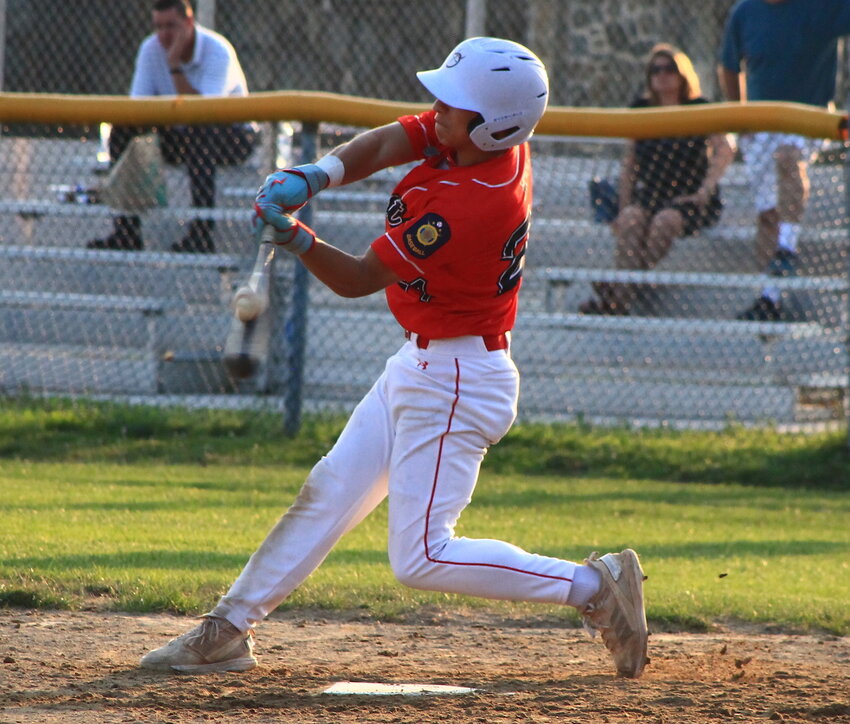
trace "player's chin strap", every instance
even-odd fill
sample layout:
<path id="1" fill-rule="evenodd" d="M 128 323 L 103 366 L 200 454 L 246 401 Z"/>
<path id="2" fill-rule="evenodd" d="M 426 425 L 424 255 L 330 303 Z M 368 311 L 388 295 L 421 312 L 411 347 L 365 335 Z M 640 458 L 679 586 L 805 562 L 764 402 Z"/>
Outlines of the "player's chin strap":
<path id="1" fill-rule="evenodd" d="M 262 205 L 255 202 L 253 224 L 260 241 L 268 241 L 297 256 L 304 254 L 313 246 L 316 240 L 315 232 L 308 226 L 289 214 L 282 213 L 276 205 Z M 267 229 L 273 229 L 270 235 Z"/>

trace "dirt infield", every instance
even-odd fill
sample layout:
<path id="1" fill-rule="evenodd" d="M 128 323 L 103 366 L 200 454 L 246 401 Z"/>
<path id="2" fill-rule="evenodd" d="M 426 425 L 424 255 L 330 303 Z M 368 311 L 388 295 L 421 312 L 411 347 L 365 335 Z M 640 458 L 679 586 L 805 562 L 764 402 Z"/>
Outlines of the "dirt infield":
<path id="1" fill-rule="evenodd" d="M 615 679 L 603 646 L 554 621 L 510 621 L 480 613 L 426 614 L 410 624 L 383 623 L 346 616 L 288 614 L 275 616 L 258 629 L 257 648 L 261 666 L 244 674 L 218 674 L 196 677 L 140 671 L 135 665 L 142 654 L 195 624 L 189 619 L 169 616 L 0 610 L 0 722 L 101 724 L 117 722 L 265 722 L 309 724 L 316 722 L 438 722 L 449 724 L 520 722 L 650 722 L 654 724 L 738 722 L 850 722 L 850 639 L 830 636 L 805 636 L 723 629 L 707 634 L 653 634 L 650 643 L 651 663 L 641 680 Z M 475 693 L 449 696 L 335 696 L 321 693 L 332 683 L 344 680 L 393 683 L 448 684 L 475 688 Z"/>

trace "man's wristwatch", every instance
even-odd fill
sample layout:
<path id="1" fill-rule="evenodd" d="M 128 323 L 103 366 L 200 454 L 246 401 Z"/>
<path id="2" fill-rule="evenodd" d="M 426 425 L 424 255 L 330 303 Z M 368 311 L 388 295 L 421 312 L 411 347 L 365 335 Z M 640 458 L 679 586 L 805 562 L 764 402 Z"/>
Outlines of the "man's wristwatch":
<path id="1" fill-rule="evenodd" d="M 178 74 L 183 72 L 182 68 L 178 67 L 176 68 L 170 68 L 170 73 L 173 74 Z"/>

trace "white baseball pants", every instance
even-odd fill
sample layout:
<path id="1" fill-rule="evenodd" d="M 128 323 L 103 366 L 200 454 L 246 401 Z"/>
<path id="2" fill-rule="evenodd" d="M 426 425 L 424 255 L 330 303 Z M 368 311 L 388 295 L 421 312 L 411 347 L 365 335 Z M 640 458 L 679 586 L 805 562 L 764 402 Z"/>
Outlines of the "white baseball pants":
<path id="1" fill-rule="evenodd" d="M 211 615 L 224 617 L 243 631 L 256 625 L 273 610 L 322 562 L 337 541 L 388 496 L 389 514 L 388 549 L 391 568 L 400 582 L 415 588 L 504 599 L 566 604 L 576 563 L 532 554 L 503 541 L 454 537 L 454 528 L 476 485 L 480 464 L 488 448 L 507 432 L 515 419 L 519 376 L 508 350 L 487 351 L 481 337 L 462 337 L 449 340 L 432 340 L 426 350 L 409 341 L 387 362 L 384 372 L 356 408 L 334 447 L 315 465 L 294 503 L 278 521 Z"/>

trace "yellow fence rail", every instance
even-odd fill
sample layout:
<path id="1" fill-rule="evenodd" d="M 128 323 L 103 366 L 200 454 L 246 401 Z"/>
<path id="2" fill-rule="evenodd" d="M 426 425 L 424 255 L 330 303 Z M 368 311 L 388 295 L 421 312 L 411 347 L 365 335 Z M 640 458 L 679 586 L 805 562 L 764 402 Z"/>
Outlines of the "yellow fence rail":
<path id="1" fill-rule="evenodd" d="M 428 104 L 405 103 L 322 92 L 276 91 L 237 97 L 215 98 L 195 96 L 176 96 L 132 99 L 124 96 L 40 94 L 34 93 L 0 93 L 0 123 L 92 124 L 102 122 L 139 125 L 225 123 L 244 121 L 300 120 L 306 122 L 327 122 L 366 127 L 373 127 L 394 121 L 398 116 L 428 109 Z M 692 107 L 649 109 L 550 107 L 538 126 L 538 133 L 552 135 L 640 138 L 731 132 L 771 131 L 795 133 L 815 138 L 847 140 L 847 114 L 795 103 L 753 102 L 749 103 L 713 103 Z"/>

